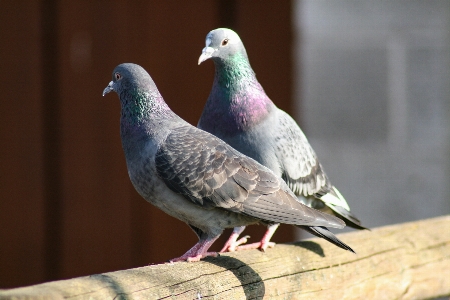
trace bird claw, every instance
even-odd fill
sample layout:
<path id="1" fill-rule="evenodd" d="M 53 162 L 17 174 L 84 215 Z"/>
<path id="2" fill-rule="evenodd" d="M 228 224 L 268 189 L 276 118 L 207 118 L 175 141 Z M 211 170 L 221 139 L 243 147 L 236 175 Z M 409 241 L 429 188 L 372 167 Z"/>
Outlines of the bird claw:
<path id="1" fill-rule="evenodd" d="M 251 236 L 247 235 L 241 238 L 232 245 L 230 246 L 228 250 L 229 252 L 233 252 L 236 251 L 237 248 L 241 245 L 246 244 L 248 240 L 250 237 Z"/>
<path id="2" fill-rule="evenodd" d="M 188 262 L 195 262 L 200 261 L 200 259 L 210 256 L 213 257 L 217 257 L 219 254 L 216 252 L 207 252 L 207 253 L 195 256 L 196 257 L 189 257 L 185 260 Z"/>
<path id="3" fill-rule="evenodd" d="M 267 248 L 272 248 L 277 244 L 273 242 L 258 242 L 256 243 L 249 244 L 241 246 L 240 246 L 236 248 L 236 251 L 245 250 L 255 249 L 259 249 L 263 252 L 265 252 Z"/>
<path id="4" fill-rule="evenodd" d="M 261 245 L 260 250 L 264 252 L 269 248 L 271 248 L 275 247 L 276 243 L 272 242 L 269 242 L 265 243 L 261 243 Z"/>
<path id="5" fill-rule="evenodd" d="M 235 252 L 239 246 L 244 244 L 247 243 L 247 242 L 250 237 L 251 236 L 247 235 L 243 237 L 236 241 L 228 241 L 220 251 L 219 253 L 231 252 Z"/>
<path id="6" fill-rule="evenodd" d="M 207 252 L 203 254 L 199 254 L 195 256 L 184 255 L 180 257 L 172 259 L 168 262 L 171 264 L 175 262 L 185 261 L 190 262 L 195 262 L 199 261 L 203 258 L 208 257 L 208 256 L 215 257 L 219 256 L 219 253 L 215 252 Z"/>

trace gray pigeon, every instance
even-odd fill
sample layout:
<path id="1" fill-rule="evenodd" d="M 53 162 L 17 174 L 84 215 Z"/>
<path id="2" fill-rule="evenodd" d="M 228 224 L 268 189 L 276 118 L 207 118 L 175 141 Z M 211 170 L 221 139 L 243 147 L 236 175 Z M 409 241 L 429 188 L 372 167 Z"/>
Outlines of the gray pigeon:
<path id="1" fill-rule="evenodd" d="M 289 187 L 304 204 L 327 213 L 335 215 L 345 221 L 346 225 L 359 229 L 365 229 L 357 218 L 351 214 L 350 209 L 345 199 L 330 182 L 321 165 L 315 153 L 304 134 L 295 121 L 286 113 L 276 107 L 266 94 L 257 79 L 250 65 L 246 51 L 240 38 L 234 31 L 224 28 L 219 28 L 208 33 L 206 37 L 206 45 L 198 61 L 198 65 L 208 59 L 212 59 L 215 65 L 215 77 L 211 91 L 198 124 L 198 128 L 202 129 L 218 137 L 242 153 L 254 159 L 271 170 L 278 176 L 283 178 Z M 260 248 L 264 250 L 274 244 L 269 241 L 279 224 L 275 224 L 269 227 L 260 243 L 237 247 L 246 242 L 246 238 L 237 241 L 238 236 L 245 228 L 236 228 L 221 252 L 249 248 Z"/>
<path id="2" fill-rule="evenodd" d="M 274 175 L 274 173 L 254 160 L 240 153 L 216 137 L 187 123 L 173 112 L 164 101 L 151 77 L 143 68 L 135 64 L 126 63 L 118 66 L 113 71 L 112 80 L 104 90 L 103 95 L 115 90 L 119 96 L 121 104 L 121 139 L 130 179 L 138 193 L 146 200 L 170 215 L 188 224 L 198 236 L 199 242 L 184 254 L 171 261 L 197 261 L 203 257 L 218 255 L 207 251 L 224 229 L 259 223 L 263 224 L 284 223 L 298 226 L 327 240 L 342 248 L 354 252 L 351 248 L 336 238 L 325 226 L 341 228 L 345 225 L 340 219 L 310 208 L 300 203 L 282 179 Z"/>

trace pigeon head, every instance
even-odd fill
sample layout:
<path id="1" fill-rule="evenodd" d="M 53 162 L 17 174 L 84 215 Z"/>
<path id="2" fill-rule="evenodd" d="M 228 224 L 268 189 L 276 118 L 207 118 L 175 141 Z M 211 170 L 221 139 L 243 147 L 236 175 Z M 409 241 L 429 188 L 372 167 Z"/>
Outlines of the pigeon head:
<path id="1" fill-rule="evenodd" d="M 198 61 L 199 65 L 204 61 L 209 59 L 213 60 L 215 67 L 215 81 L 217 81 L 218 85 L 224 88 L 223 93 L 228 93 L 233 90 L 238 92 L 250 85 L 258 85 L 257 89 L 261 89 L 249 62 L 245 48 L 240 38 L 237 33 L 230 29 L 224 28 L 219 28 L 209 32 L 206 37 L 206 47 L 203 49 Z"/>
<path id="2" fill-rule="evenodd" d="M 240 57 L 248 60 L 246 51 L 240 38 L 237 33 L 230 29 L 224 28 L 220 28 L 211 31 L 207 34 L 205 43 L 207 47 L 203 48 L 201 56 L 199 58 L 198 63 L 199 65 L 206 60 L 211 58 L 214 62 L 227 61 L 236 57 Z"/>
<path id="3" fill-rule="evenodd" d="M 120 96 L 123 92 L 132 91 L 153 91 L 157 90 L 156 86 L 149 74 L 140 66 L 136 64 L 130 63 L 124 63 L 117 66 L 114 70 L 112 74 L 112 80 L 104 90 L 103 92 L 103 96 L 112 91 L 114 91 Z"/>
<path id="4" fill-rule="evenodd" d="M 129 63 L 125 63 L 117 66 L 112 73 L 112 80 L 103 91 L 103 96 L 114 90 L 119 96 L 122 108 L 122 122 L 129 124 L 140 124 L 158 116 L 164 117 L 171 113 L 170 109 L 164 101 L 154 82 L 148 73 L 140 65 Z"/>

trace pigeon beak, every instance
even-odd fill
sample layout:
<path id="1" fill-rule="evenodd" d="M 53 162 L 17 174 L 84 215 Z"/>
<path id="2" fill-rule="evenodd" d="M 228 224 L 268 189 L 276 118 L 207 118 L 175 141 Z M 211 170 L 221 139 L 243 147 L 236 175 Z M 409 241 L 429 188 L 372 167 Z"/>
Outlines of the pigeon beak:
<path id="1" fill-rule="evenodd" d="M 212 55 L 216 50 L 214 48 L 210 47 L 205 47 L 204 49 L 203 47 L 202 53 L 199 58 L 198 62 L 198 66 L 199 65 L 206 60 L 212 57 Z"/>
<path id="2" fill-rule="evenodd" d="M 103 91 L 102 96 L 106 96 L 105 95 L 113 90 L 113 81 L 111 81 L 108 85 Z"/>

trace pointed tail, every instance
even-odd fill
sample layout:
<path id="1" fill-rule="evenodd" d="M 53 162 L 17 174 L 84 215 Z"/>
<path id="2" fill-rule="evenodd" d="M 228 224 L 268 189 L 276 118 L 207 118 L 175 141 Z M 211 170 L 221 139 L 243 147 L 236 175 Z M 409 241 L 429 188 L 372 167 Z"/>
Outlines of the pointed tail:
<path id="1" fill-rule="evenodd" d="M 351 213 L 349 206 L 345 199 L 339 191 L 333 186 L 329 193 L 319 196 L 319 199 L 323 201 L 326 206 L 332 210 L 335 215 L 345 221 L 346 225 L 353 228 L 362 230 L 366 229 L 369 230 L 369 229 L 361 225 L 360 220 Z"/>
<path id="2" fill-rule="evenodd" d="M 350 252 L 356 253 L 352 248 L 340 240 L 331 232 L 325 227 L 319 226 L 310 227 L 308 226 L 296 226 L 298 227 L 305 230 L 310 233 L 318 237 L 320 237 L 341 248 L 345 250 L 352 251 Z"/>
<path id="3" fill-rule="evenodd" d="M 363 226 L 361 224 L 360 220 L 354 216 L 351 212 L 340 206 L 333 206 L 335 205 L 325 203 L 335 214 L 336 216 L 340 218 L 345 222 L 347 227 L 348 226 L 357 229 L 362 230 L 367 229 L 365 230 L 370 230 L 370 229 Z"/>

